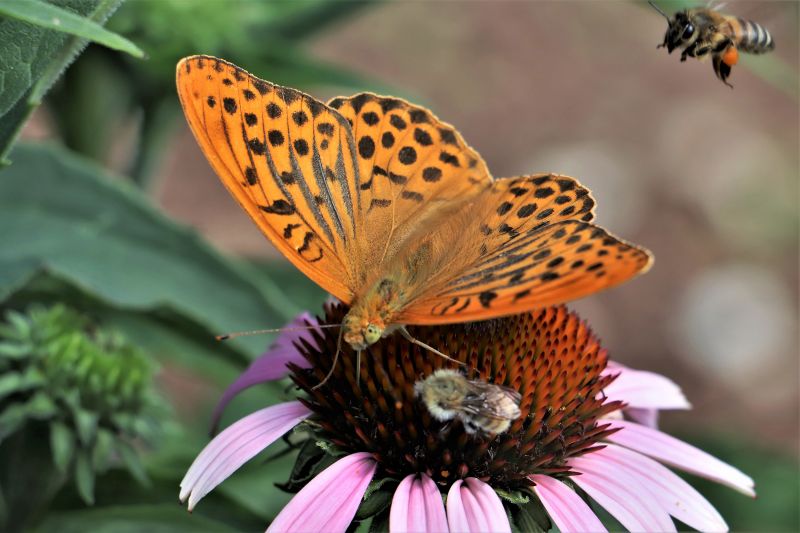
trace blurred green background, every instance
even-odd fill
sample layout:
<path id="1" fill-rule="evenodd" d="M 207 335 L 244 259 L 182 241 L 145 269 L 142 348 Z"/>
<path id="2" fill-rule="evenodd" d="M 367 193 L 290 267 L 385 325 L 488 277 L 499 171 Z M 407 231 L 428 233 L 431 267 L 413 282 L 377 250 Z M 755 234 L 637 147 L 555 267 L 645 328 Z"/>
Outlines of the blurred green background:
<path id="1" fill-rule="evenodd" d="M 681 385 L 695 409 L 663 415 L 661 427 L 743 469 L 756 480 L 756 501 L 714 484 L 690 479 L 719 509 L 733 530 L 798 531 L 799 488 L 798 219 L 800 211 L 799 4 L 794 2 L 729 2 L 724 10 L 765 25 L 778 45 L 774 54 L 745 58 L 732 72 L 733 91 L 715 79 L 710 64 L 680 60 L 659 49 L 666 21 L 642 2 L 394 2 L 119 0 L 60 0 L 50 4 L 80 15 L 61 24 L 69 33 L 50 31 L 41 3 L 0 4 L 0 150 L 6 165 L 0 174 L 0 302 L 8 325 L 0 331 L 0 428 L 0 488 L 0 518 L 17 517 L 9 480 L 26 478 L 43 495 L 17 518 L 41 529 L 250 530 L 263 527 L 289 498 L 272 484 L 287 479 L 292 460 L 252 463 L 209 495 L 192 515 L 176 504 L 178 482 L 207 439 L 209 415 L 222 390 L 269 344 L 269 337 L 249 337 L 222 344 L 212 340 L 215 333 L 279 326 L 302 309 L 318 310 L 325 295 L 284 261 L 225 192 L 187 129 L 174 90 L 174 66 L 181 57 L 202 52 L 223 57 L 265 79 L 304 90 L 322 99 L 367 90 L 409 98 L 454 125 L 482 155 L 496 177 L 548 171 L 574 175 L 594 191 L 600 225 L 655 252 L 653 271 L 621 287 L 574 304 L 618 362 L 667 375 Z M 74 347 L 88 344 L 122 359 L 156 382 L 152 388 L 106 372 L 94 403 L 77 405 L 71 395 L 41 385 L 42 352 L 55 359 L 75 357 L 77 368 L 107 368 L 102 356 Z M 284 383 L 251 388 L 229 407 L 225 424 L 264 405 L 292 397 Z M 147 418 L 113 419 L 103 414 L 122 389 L 136 406 L 148 406 Z M 49 306 L 64 302 L 77 313 L 26 315 L 33 305 Z M 30 336 L 30 324 L 46 323 L 52 337 Z M 77 334 L 83 321 L 111 334 Z M 102 437 L 116 427 L 126 436 L 113 442 Z M 687 3 L 660 2 L 668 13 Z"/>

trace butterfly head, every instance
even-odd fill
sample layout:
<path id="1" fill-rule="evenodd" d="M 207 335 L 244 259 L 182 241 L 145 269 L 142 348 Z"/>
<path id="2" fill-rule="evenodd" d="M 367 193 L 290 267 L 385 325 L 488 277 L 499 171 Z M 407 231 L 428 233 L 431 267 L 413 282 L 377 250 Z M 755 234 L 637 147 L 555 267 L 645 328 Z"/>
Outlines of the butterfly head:
<path id="1" fill-rule="evenodd" d="M 343 339 L 355 350 L 362 350 L 378 341 L 386 332 L 386 326 L 381 322 L 358 316 L 351 311 L 345 318 L 342 325 L 343 329 Z"/>

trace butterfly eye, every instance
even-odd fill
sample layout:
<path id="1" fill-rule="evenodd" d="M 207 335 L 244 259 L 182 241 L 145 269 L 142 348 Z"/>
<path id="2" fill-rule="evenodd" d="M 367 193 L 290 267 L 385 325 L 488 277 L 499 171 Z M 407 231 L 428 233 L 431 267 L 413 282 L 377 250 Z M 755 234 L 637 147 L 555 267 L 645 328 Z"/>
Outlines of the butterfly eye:
<path id="1" fill-rule="evenodd" d="M 371 345 L 378 341 L 380 339 L 382 331 L 379 327 L 373 324 L 369 324 L 365 329 L 364 336 L 366 342 Z"/>
<path id="2" fill-rule="evenodd" d="M 694 24 L 688 23 L 684 28 L 682 36 L 683 39 L 690 39 L 693 34 L 695 29 L 693 25 Z"/>

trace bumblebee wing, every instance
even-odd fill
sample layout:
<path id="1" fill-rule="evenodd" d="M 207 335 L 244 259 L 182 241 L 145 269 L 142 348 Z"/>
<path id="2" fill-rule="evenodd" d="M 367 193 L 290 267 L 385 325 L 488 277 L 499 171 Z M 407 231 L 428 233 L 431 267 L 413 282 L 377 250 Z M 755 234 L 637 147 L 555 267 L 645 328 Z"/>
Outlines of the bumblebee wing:
<path id="1" fill-rule="evenodd" d="M 480 381 L 469 381 L 469 391 L 462 404 L 462 411 L 467 414 L 476 415 L 501 420 L 513 420 L 519 416 L 519 404 L 522 396 L 515 390 L 505 387 Z"/>

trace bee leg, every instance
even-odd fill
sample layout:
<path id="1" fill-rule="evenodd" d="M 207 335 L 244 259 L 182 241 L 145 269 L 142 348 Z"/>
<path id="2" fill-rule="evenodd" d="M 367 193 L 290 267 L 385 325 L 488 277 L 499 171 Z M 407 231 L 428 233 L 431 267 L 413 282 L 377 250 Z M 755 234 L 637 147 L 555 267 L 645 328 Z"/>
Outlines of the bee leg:
<path id="1" fill-rule="evenodd" d="M 713 59 L 713 65 L 714 71 L 716 75 L 724 84 L 733 89 L 733 85 L 726 81 L 731 72 L 731 66 L 724 62 L 721 55 L 716 55 Z"/>
<path id="2" fill-rule="evenodd" d="M 337 348 L 332 364 L 331 368 L 327 374 L 321 382 L 314 386 L 311 390 L 315 390 L 325 384 L 329 380 L 333 373 L 336 367 L 341 349 L 341 345 L 342 341 L 344 328 L 340 328 L 340 331 L 337 342 Z M 358 353 L 358 361 L 360 365 L 360 350 Z"/>
<path id="3" fill-rule="evenodd" d="M 456 363 L 463 366 L 467 364 L 452 358 L 446 355 L 441 352 L 417 339 L 410 335 L 405 326 L 400 326 L 402 327 L 398 328 L 403 337 L 414 344 L 415 344 L 436 354 L 445 359 Z"/>

